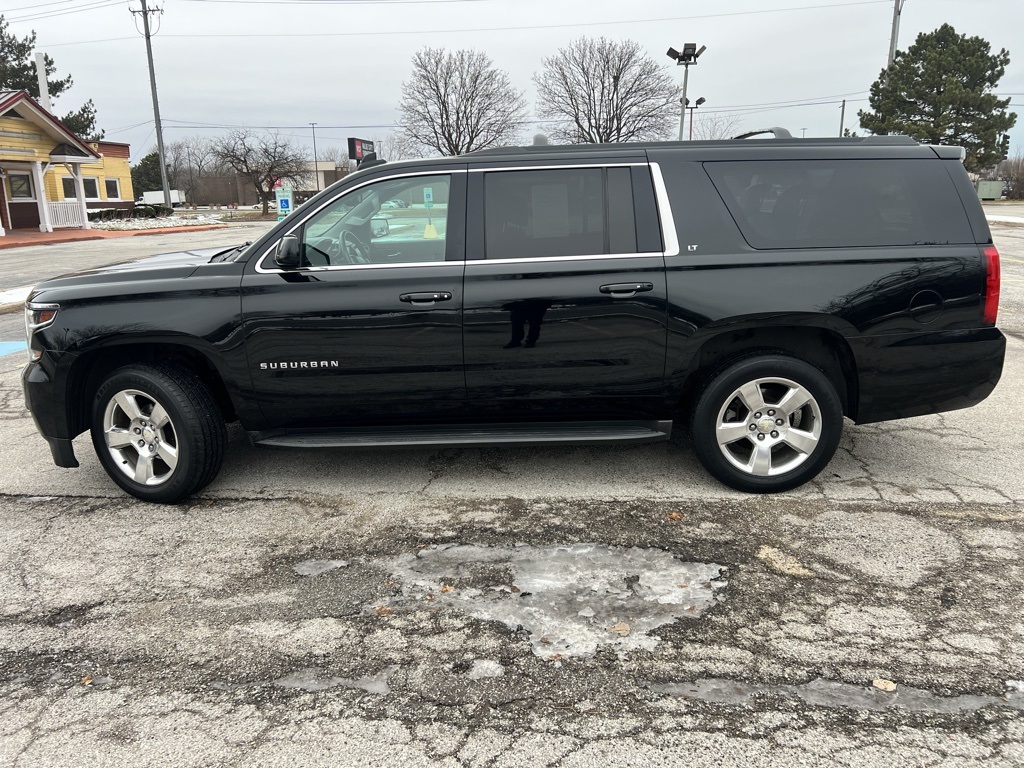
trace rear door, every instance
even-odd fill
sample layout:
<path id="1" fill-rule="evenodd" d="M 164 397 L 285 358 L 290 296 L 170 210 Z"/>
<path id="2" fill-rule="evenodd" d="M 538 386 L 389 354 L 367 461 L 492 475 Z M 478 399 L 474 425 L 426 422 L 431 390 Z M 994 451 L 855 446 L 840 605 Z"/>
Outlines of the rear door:
<path id="1" fill-rule="evenodd" d="M 667 307 L 664 257 L 650 170 L 645 159 L 552 166 L 502 167 L 470 170 L 464 334 L 468 401 L 474 412 L 524 420 L 562 418 L 624 418 L 655 415 L 660 409 L 665 364 Z"/>

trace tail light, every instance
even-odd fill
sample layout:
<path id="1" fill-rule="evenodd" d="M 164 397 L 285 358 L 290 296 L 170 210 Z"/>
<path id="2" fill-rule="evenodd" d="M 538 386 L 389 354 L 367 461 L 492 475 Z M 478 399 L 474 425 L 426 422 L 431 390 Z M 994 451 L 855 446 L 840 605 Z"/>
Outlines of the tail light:
<path id="1" fill-rule="evenodd" d="M 999 254 L 996 246 L 988 246 L 983 249 L 986 261 L 986 270 L 985 289 L 983 309 L 983 322 L 987 325 L 996 325 L 1000 288 L 1000 269 Z"/>

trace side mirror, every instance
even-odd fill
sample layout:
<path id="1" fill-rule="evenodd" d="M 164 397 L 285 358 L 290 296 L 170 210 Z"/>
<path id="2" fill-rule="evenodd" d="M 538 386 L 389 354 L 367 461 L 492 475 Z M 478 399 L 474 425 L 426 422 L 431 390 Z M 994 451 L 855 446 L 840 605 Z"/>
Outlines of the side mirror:
<path id="1" fill-rule="evenodd" d="M 279 243 L 275 256 L 275 261 L 280 268 L 285 269 L 296 269 L 300 266 L 301 256 L 301 245 L 298 237 L 291 235 L 286 235 Z"/>
<path id="2" fill-rule="evenodd" d="M 380 238 L 385 237 L 390 234 L 390 229 L 388 220 L 382 217 L 375 217 L 371 219 L 371 234 L 372 238 Z"/>

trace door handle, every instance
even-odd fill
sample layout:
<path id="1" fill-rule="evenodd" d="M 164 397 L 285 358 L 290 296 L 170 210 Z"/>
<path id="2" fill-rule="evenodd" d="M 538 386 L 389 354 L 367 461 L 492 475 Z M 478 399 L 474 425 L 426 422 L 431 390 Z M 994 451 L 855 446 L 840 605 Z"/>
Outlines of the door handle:
<path id="1" fill-rule="evenodd" d="M 653 283 L 634 283 L 624 283 L 604 285 L 600 286 L 600 292 L 609 295 L 613 298 L 629 298 L 641 292 L 653 291 Z"/>
<path id="2" fill-rule="evenodd" d="M 441 301 L 448 301 L 452 299 L 452 293 L 448 292 L 417 292 L 413 293 L 400 294 L 399 299 L 403 302 L 419 305 L 428 306 Z"/>

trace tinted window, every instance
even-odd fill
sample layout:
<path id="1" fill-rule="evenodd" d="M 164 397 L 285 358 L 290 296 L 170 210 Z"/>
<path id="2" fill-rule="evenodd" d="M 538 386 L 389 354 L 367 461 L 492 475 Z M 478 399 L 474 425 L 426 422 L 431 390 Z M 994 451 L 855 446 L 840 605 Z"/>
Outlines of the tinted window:
<path id="1" fill-rule="evenodd" d="M 493 259 L 607 254 L 603 169 L 599 168 L 492 172 L 485 174 L 485 234 L 487 259 Z"/>
<path id="2" fill-rule="evenodd" d="M 926 160 L 833 160 L 825 161 L 705 162 L 706 170 L 722 196 L 748 244 L 757 249 L 965 243 L 975 242 L 965 211 L 942 162 Z"/>
<path id="3" fill-rule="evenodd" d="M 448 217 L 448 206 L 451 177 L 447 174 L 398 178 L 373 183 L 342 195 L 309 218 L 302 227 L 302 257 L 304 266 L 350 266 L 370 264 L 439 262 L 445 260 Z"/>
<path id="4" fill-rule="evenodd" d="M 637 239 L 631 175 L 629 167 L 614 167 L 607 170 L 608 193 L 609 251 L 613 254 L 631 254 L 637 252 Z"/>

